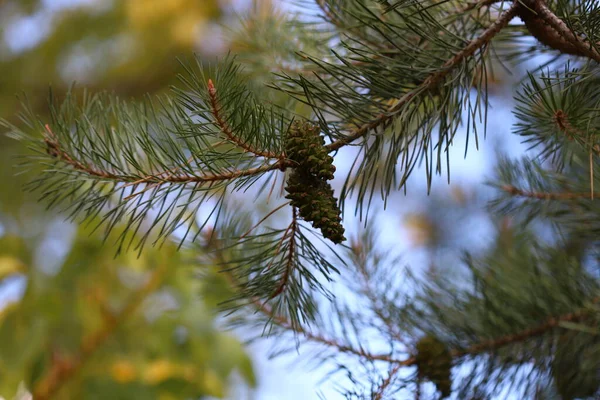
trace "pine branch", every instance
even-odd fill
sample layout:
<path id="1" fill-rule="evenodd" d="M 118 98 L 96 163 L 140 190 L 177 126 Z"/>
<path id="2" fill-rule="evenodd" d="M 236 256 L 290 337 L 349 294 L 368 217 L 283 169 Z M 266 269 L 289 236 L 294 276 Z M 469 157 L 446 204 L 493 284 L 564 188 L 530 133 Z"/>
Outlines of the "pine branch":
<path id="1" fill-rule="evenodd" d="M 533 9 L 545 23 L 546 23 L 565 41 L 575 49 L 574 53 L 569 53 L 587 57 L 596 61 L 596 62 L 600 62 L 600 54 L 594 45 L 573 33 L 564 22 L 553 13 L 547 6 L 545 0 L 534 0 Z M 556 45 L 550 44 L 551 46 L 560 50 L 560 44 Z"/>
<path id="2" fill-rule="evenodd" d="M 356 348 L 350 345 L 342 343 L 332 338 L 327 337 L 311 331 L 298 323 L 294 323 L 285 317 L 277 313 L 264 301 L 257 297 L 249 297 L 249 303 L 259 312 L 265 316 L 268 320 L 284 330 L 300 335 L 308 341 L 324 345 L 341 353 L 353 354 L 367 360 L 380 361 L 384 361 L 392 364 L 405 365 L 406 361 L 396 359 L 386 354 L 374 354 L 369 352 L 362 348 Z M 238 279 L 232 272 L 231 269 L 221 271 L 231 286 L 236 290 L 244 290 L 243 284 Z M 215 255 L 218 264 L 224 264 L 224 255 L 222 249 L 215 247 Z"/>
<path id="3" fill-rule="evenodd" d="M 327 21 L 333 24 L 337 27 L 343 30 L 344 26 L 344 25 L 342 21 L 340 21 L 338 17 L 334 14 L 327 4 L 327 0 L 315 0 L 315 2 L 325 16 Z"/>
<path id="4" fill-rule="evenodd" d="M 47 400 L 53 398 L 61 388 L 83 368 L 85 364 L 102 345 L 106 342 L 122 323 L 126 322 L 131 315 L 139 308 L 145 298 L 156 289 L 160 285 L 164 278 L 165 273 L 168 271 L 167 264 L 158 266 L 146 283 L 133 294 L 123 308 L 115 315 L 106 316 L 104 323 L 98 330 L 84 337 L 77 354 L 67 357 L 60 357 L 55 359 L 48 372 L 43 376 L 40 379 L 33 390 L 33 398 L 37 400 Z"/>
<path id="5" fill-rule="evenodd" d="M 367 254 L 373 251 L 373 243 L 368 242 L 369 239 L 363 238 L 362 243 L 357 240 L 351 244 L 351 250 L 354 257 L 356 266 L 359 273 L 361 292 L 368 300 L 372 311 L 375 315 L 386 327 L 391 339 L 399 342 L 408 347 L 406 342 L 397 328 L 389 317 L 385 315 L 385 308 L 379 305 L 379 301 L 386 301 L 386 294 L 376 290 L 373 286 L 372 282 L 371 274 L 367 269 Z"/>
<path id="6" fill-rule="evenodd" d="M 574 193 L 570 192 L 539 192 L 527 191 L 516 187 L 511 185 L 504 185 L 500 188 L 512 196 L 523 197 L 546 200 L 566 200 L 584 198 L 597 198 L 600 194 L 600 193 L 592 194 L 589 192 Z"/>
<path id="7" fill-rule="evenodd" d="M 519 332 L 480 342 L 472 345 L 465 349 L 455 349 L 450 352 L 453 358 L 458 358 L 470 355 L 478 355 L 487 352 L 500 350 L 498 349 L 512 344 L 524 342 L 535 337 L 541 336 L 560 326 L 564 322 L 579 322 L 590 316 L 593 312 L 587 308 L 582 309 L 556 317 L 550 317 L 544 322 L 532 328 L 525 329 Z M 416 357 L 413 356 L 398 362 L 404 366 L 411 366 L 416 365 Z M 595 304 L 600 303 L 600 297 L 596 297 L 590 303 Z"/>
<path id="8" fill-rule="evenodd" d="M 149 175 L 145 176 L 140 179 L 113 173 L 105 169 L 101 169 L 95 166 L 80 161 L 63 149 L 57 138 L 52 132 L 50 127 L 47 123 L 43 141 L 47 144 L 48 154 L 53 157 L 69 165 L 79 172 L 92 176 L 104 179 L 128 184 L 129 186 L 144 183 L 158 184 L 173 183 L 181 183 L 179 184 L 212 182 L 232 180 L 241 177 L 258 175 L 269 171 L 286 169 L 293 166 L 293 162 L 282 159 L 274 163 L 252 168 L 239 170 L 227 171 L 218 174 L 196 175 L 183 175 L 179 173 L 179 167 L 169 171 L 163 171 L 157 174 Z M 166 174 L 165 178 L 160 176 Z"/>
<path id="9" fill-rule="evenodd" d="M 388 375 L 383 381 L 379 387 L 378 387 L 376 392 L 372 393 L 371 398 L 373 400 L 382 400 L 385 392 L 392 382 L 396 374 L 400 371 L 401 365 L 396 365 L 392 367 Z"/>
<path id="10" fill-rule="evenodd" d="M 382 361 L 403 366 L 408 365 L 412 365 L 410 360 L 402 360 L 396 359 L 386 354 L 374 354 L 369 352 L 362 348 L 358 348 L 339 342 L 332 338 L 328 338 L 317 333 L 312 332 L 301 326 L 293 325 L 290 321 L 283 317 L 275 314 L 270 307 L 258 301 L 253 300 L 252 303 L 256 309 L 262 313 L 277 325 L 283 329 L 297 333 L 309 341 L 325 345 L 341 353 L 346 353 L 355 355 L 367 360 L 374 361 Z"/>
<path id="11" fill-rule="evenodd" d="M 556 317 L 550 317 L 543 323 L 535 327 L 527 329 L 517 333 L 506 335 L 501 337 L 475 344 L 466 349 L 452 351 L 452 357 L 461 357 L 467 355 L 479 354 L 483 352 L 494 351 L 508 345 L 525 341 L 542 335 L 558 327 L 565 322 L 579 322 L 589 317 L 593 312 L 587 308 L 582 309 Z M 592 305 L 600 303 L 600 296 L 591 300 Z"/>
<path id="12" fill-rule="evenodd" d="M 280 284 L 271 296 L 270 299 L 274 298 L 282 293 L 285 289 L 287 287 L 290 276 L 293 272 L 294 266 L 294 260 L 296 256 L 296 245 L 294 240 L 292 238 L 288 249 L 287 260 L 284 272 L 280 280 Z M 298 229 L 297 210 L 294 206 L 292 209 L 292 221 L 282 238 L 282 242 L 286 237 L 289 233 L 289 237 L 294 238 Z"/>
<path id="13" fill-rule="evenodd" d="M 361 126 L 346 136 L 333 142 L 326 146 L 329 151 L 335 151 L 366 135 L 370 131 L 389 122 L 394 116 L 398 112 L 420 93 L 424 91 L 432 89 L 439 84 L 454 68 L 460 64 L 467 58 L 471 56 L 478 50 L 487 45 L 492 38 L 516 16 L 519 9 L 519 4 L 516 0 L 508 10 L 504 11 L 494 23 L 489 27 L 478 37 L 472 41 L 450 59 L 445 62 L 440 69 L 430 75 L 424 80 L 413 90 L 406 94 L 395 102 L 386 113 L 380 114 L 372 121 Z"/>
<path id="14" fill-rule="evenodd" d="M 247 152 L 253 153 L 254 155 L 266 158 L 275 158 L 283 161 L 284 155 L 278 155 L 272 152 L 259 150 L 250 144 L 245 142 L 234 134 L 221 112 L 222 111 L 217 98 L 217 92 L 212 80 L 208 79 L 208 92 L 210 97 L 211 109 L 217 125 L 226 137 L 233 143 Z"/>

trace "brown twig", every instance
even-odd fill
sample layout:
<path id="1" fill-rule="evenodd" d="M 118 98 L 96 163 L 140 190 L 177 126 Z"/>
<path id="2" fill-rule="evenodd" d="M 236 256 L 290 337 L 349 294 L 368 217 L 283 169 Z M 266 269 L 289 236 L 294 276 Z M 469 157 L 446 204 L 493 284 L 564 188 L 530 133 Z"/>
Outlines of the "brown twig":
<path id="1" fill-rule="evenodd" d="M 391 383 L 394 377 L 399 371 L 401 367 L 401 365 L 395 365 L 390 371 L 387 377 L 386 377 L 378 388 L 376 392 L 372 394 L 371 398 L 374 400 L 379 400 L 383 399 L 385 392 Z"/>
<path id="2" fill-rule="evenodd" d="M 407 343 L 391 320 L 386 316 L 383 308 L 378 303 L 377 292 L 373 287 L 371 281 L 372 281 L 370 273 L 367 270 L 366 264 L 365 249 L 359 244 L 358 239 L 351 244 L 353 253 L 357 259 L 355 263 L 359 272 L 361 286 L 360 290 L 362 293 L 369 301 L 371 309 L 375 315 L 386 327 L 390 337 L 399 342 L 404 346 L 408 347 Z"/>
<path id="3" fill-rule="evenodd" d="M 335 25 L 342 28 L 343 24 L 327 5 L 325 0 L 315 0 L 315 2 L 320 9 L 325 15 L 327 21 Z"/>
<path id="4" fill-rule="evenodd" d="M 294 267 L 294 258 L 296 254 L 295 242 L 294 238 L 296 234 L 298 226 L 297 219 L 297 211 L 296 207 L 292 207 L 292 221 L 288 229 L 289 231 L 290 242 L 287 257 L 286 263 L 286 267 L 282 275 L 279 286 L 277 288 L 269 298 L 272 299 L 281 294 L 285 289 L 288 283 L 290 275 L 292 274 Z M 287 235 L 287 229 L 286 232 Z"/>
<path id="5" fill-rule="evenodd" d="M 516 187 L 511 185 L 505 185 L 500 188 L 506 192 L 513 196 L 547 200 L 566 200 L 582 198 L 590 198 L 591 196 L 589 192 L 539 192 L 527 191 Z M 596 194 L 596 197 L 600 195 L 600 194 Z"/>
<path id="6" fill-rule="evenodd" d="M 565 23 L 548 8 L 544 1 L 538 0 L 534 0 L 533 9 L 541 19 L 551 27 L 563 39 L 572 46 L 575 53 L 566 53 L 584 56 L 594 60 L 600 63 L 600 54 L 589 42 L 573 33 Z"/>
<path id="7" fill-rule="evenodd" d="M 249 235 L 249 234 L 267 219 L 272 215 L 284 207 L 290 204 L 290 201 L 287 202 L 282 204 L 271 211 L 257 223 L 241 236 L 240 237 L 239 239 L 242 239 Z"/>
<path id="8" fill-rule="evenodd" d="M 228 139 L 230 141 L 245 151 L 261 157 L 275 159 L 284 159 L 283 155 L 257 149 L 234 134 L 234 133 L 225 119 L 221 112 L 222 110 L 218 101 L 216 88 L 212 80 L 210 78 L 207 83 L 211 107 L 211 111 L 217 125 L 221 131 Z"/>
<path id="9" fill-rule="evenodd" d="M 105 318 L 104 323 L 98 330 L 84 337 L 76 355 L 65 357 L 55 357 L 54 361 L 47 374 L 38 381 L 33 390 L 33 398 L 36 400 L 46 400 L 50 399 L 72 378 L 77 374 L 89 359 L 107 340 L 111 336 L 121 323 L 127 320 L 137 309 L 146 297 L 158 287 L 162 281 L 165 273 L 168 269 L 166 265 L 161 265 L 154 272 L 148 281 L 138 290 L 134 293 L 119 313 L 115 315 Z"/>
<path id="10" fill-rule="evenodd" d="M 326 146 L 329 151 L 334 151 L 362 137 L 372 130 L 390 121 L 394 116 L 398 112 L 416 96 L 423 91 L 431 89 L 440 83 L 454 68 L 487 44 L 492 38 L 516 16 L 519 8 L 519 2 L 516 0 L 509 9 L 503 12 L 495 22 L 483 32 L 480 36 L 473 40 L 459 52 L 443 64 L 441 68 L 427 77 L 424 81 L 413 90 L 397 100 L 387 113 L 383 113 L 377 116 L 374 120 L 359 127 L 353 131 L 347 136 L 336 141 Z"/>
<path id="11" fill-rule="evenodd" d="M 310 331 L 306 328 L 300 325 L 293 323 L 283 316 L 276 314 L 269 305 L 265 304 L 260 298 L 252 297 L 249 302 L 255 309 L 266 316 L 276 325 L 286 330 L 297 333 L 304 337 L 308 341 L 324 345 L 335 349 L 339 352 L 344 353 L 353 354 L 368 360 L 389 362 L 387 363 L 402 365 L 411 365 L 411 358 L 408 361 L 396 359 L 387 354 L 373 354 L 361 348 L 356 348 L 352 346 L 341 343 L 335 340 Z M 229 269 L 221 271 L 233 288 L 237 289 L 241 288 L 241 285 Z M 219 263 L 223 263 L 223 255 L 221 250 L 218 248 L 215 254 Z"/>
<path id="12" fill-rule="evenodd" d="M 259 311 L 267 316 L 277 325 L 287 330 L 295 332 L 303 336 L 306 340 L 324 345 L 333 348 L 342 353 L 353 354 L 368 360 L 375 361 L 384 361 L 392 364 L 405 365 L 413 365 L 412 358 L 407 360 L 402 360 L 396 359 L 387 354 L 373 354 L 361 348 L 356 348 L 339 342 L 334 339 L 329 338 L 310 331 L 303 327 L 292 323 L 282 316 L 276 315 L 270 307 L 264 304 L 257 299 L 253 299 L 252 303 Z"/>
<path id="13" fill-rule="evenodd" d="M 75 159 L 61 147 L 57 138 L 50 129 L 49 125 L 46 125 L 47 132 L 44 136 L 44 141 L 47 146 L 47 150 L 50 155 L 57 158 L 76 169 L 89 175 L 109 180 L 135 184 L 136 182 L 155 183 L 161 184 L 166 183 L 195 183 L 212 182 L 230 180 L 244 176 L 251 176 L 270 171 L 283 169 L 294 166 L 292 162 L 287 160 L 281 159 L 276 162 L 258 167 L 243 170 L 225 171 L 219 174 L 193 175 L 179 175 L 172 173 L 162 178 L 156 175 L 151 175 L 138 179 L 133 180 L 130 176 L 115 174 L 88 164 L 85 164 Z M 163 171 L 162 174 L 169 172 Z"/>
<path id="14" fill-rule="evenodd" d="M 578 322 L 588 317 L 592 312 L 588 309 L 580 309 L 580 310 L 557 317 L 550 317 L 543 323 L 533 328 L 526 329 L 520 332 L 481 342 L 463 350 L 456 350 L 452 352 L 452 357 L 460 357 L 472 354 L 478 354 L 487 351 L 493 351 L 510 344 L 522 342 L 535 337 L 540 336 L 557 327 L 564 322 Z M 600 297 L 597 297 L 592 300 L 592 304 L 596 304 L 600 301 Z"/>

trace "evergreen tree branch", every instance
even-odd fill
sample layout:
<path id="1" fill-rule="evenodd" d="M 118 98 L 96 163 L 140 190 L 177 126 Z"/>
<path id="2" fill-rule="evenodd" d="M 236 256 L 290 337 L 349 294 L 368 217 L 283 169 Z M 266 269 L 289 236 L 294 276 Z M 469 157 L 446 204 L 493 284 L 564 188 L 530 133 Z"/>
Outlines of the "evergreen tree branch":
<path id="1" fill-rule="evenodd" d="M 550 317 L 543 323 L 532 328 L 529 328 L 513 334 L 506 335 L 474 344 L 465 349 L 455 349 L 450 351 L 452 358 L 458 358 L 470 355 L 476 355 L 490 351 L 495 351 L 501 348 L 509 345 L 526 341 L 535 337 L 541 336 L 558 327 L 563 323 L 568 322 L 580 322 L 590 316 L 593 312 L 588 308 L 584 308 L 556 317 Z M 400 362 L 403 366 L 411 366 L 416 365 L 416 357 L 413 356 Z M 600 296 L 591 300 L 592 305 L 600 304 Z"/>
<path id="2" fill-rule="evenodd" d="M 168 269 L 166 263 L 156 268 L 147 282 L 134 293 L 131 296 L 119 313 L 106 315 L 104 324 L 96 331 L 84 337 L 77 354 L 67 357 L 56 357 L 50 369 L 38 382 L 33 390 L 33 398 L 37 400 L 47 400 L 53 398 L 61 388 L 83 368 L 85 364 L 90 358 L 111 336 L 118 328 L 122 324 L 137 310 L 148 295 L 158 288 L 163 280 Z"/>
<path id="3" fill-rule="evenodd" d="M 396 359 L 386 354 L 374 354 L 369 352 L 362 348 L 356 348 L 350 345 L 342 343 L 334 339 L 312 332 L 301 326 L 294 325 L 288 320 L 280 315 L 276 315 L 270 307 L 259 301 L 253 300 L 252 303 L 256 309 L 266 316 L 278 326 L 288 331 L 292 331 L 302 336 L 307 340 L 316 343 L 325 345 L 341 353 L 345 353 L 352 354 L 371 361 L 382 361 L 401 366 L 406 366 L 413 365 L 414 361 L 410 358 L 406 360 Z"/>
<path id="4" fill-rule="evenodd" d="M 535 0 L 532 8 L 544 22 L 548 24 L 563 40 L 573 47 L 574 52 L 565 51 L 568 53 L 584 56 L 594 60 L 600 63 L 600 54 L 594 46 L 586 40 L 574 34 L 565 23 L 549 9 L 544 0 Z M 549 45 L 552 47 L 561 50 L 560 45 L 554 45 L 551 43 L 544 43 Z M 540 41 L 544 42 L 544 38 L 536 35 Z"/>
<path id="5" fill-rule="evenodd" d="M 109 171 L 80 161 L 63 149 L 57 137 L 53 134 L 49 125 L 46 125 L 46 131 L 44 134 L 44 141 L 47 146 L 47 151 L 49 155 L 69 165 L 79 172 L 92 176 L 108 180 L 135 185 L 141 183 L 161 184 L 170 183 L 177 183 L 181 184 L 211 182 L 232 180 L 241 177 L 257 175 L 270 171 L 277 170 L 284 170 L 289 167 L 293 166 L 293 162 L 283 159 L 279 159 L 279 161 L 269 164 L 247 169 L 228 171 L 224 171 L 218 174 L 194 175 L 184 175 L 179 173 L 177 168 L 171 171 L 164 171 L 158 174 L 149 175 L 135 180 L 128 176 L 113 173 Z M 164 178 L 159 175 L 168 174 Z"/>
<path id="6" fill-rule="evenodd" d="M 364 136 L 370 131 L 380 126 L 389 122 L 393 117 L 399 111 L 421 92 L 432 89 L 442 82 L 442 81 L 455 67 L 459 65 L 467 58 L 471 56 L 478 50 L 488 44 L 490 40 L 516 16 L 520 7 L 517 0 L 511 6 L 498 17 L 480 36 L 473 40 L 466 46 L 443 64 L 441 68 L 427 77 L 413 90 L 406 94 L 392 105 L 388 112 L 378 115 L 374 120 L 359 127 L 346 136 L 333 142 L 326 146 L 329 151 L 335 151 L 347 145 Z"/>
<path id="7" fill-rule="evenodd" d="M 390 371 L 388 375 L 377 389 L 377 391 L 372 394 L 371 398 L 374 400 L 382 400 L 385 392 L 392 382 L 397 373 L 400 371 L 401 365 L 395 365 Z"/>
<path id="8" fill-rule="evenodd" d="M 592 194 L 591 196 L 590 192 L 572 193 L 574 192 L 541 192 L 527 191 L 516 187 L 511 185 L 505 185 L 500 188 L 512 196 L 548 200 L 564 200 L 584 198 L 591 198 L 598 197 L 600 193 Z"/>
<path id="9" fill-rule="evenodd" d="M 396 359 L 387 354 L 374 354 L 369 352 L 362 348 L 356 348 L 350 345 L 342 343 L 334 339 L 311 331 L 307 328 L 298 323 L 294 323 L 284 316 L 275 312 L 273 308 L 257 297 L 249 297 L 249 304 L 268 319 L 272 323 L 286 331 L 298 334 L 308 341 L 327 346 L 341 353 L 353 354 L 367 360 L 376 361 L 382 361 L 398 365 L 411 365 L 411 358 L 408 361 Z M 230 286 L 237 290 L 244 290 L 243 286 L 230 268 L 222 271 Z M 215 246 L 215 255 L 217 263 L 221 264 L 225 264 L 225 258 L 221 248 Z"/>
<path id="10" fill-rule="evenodd" d="M 339 20 L 339 19 L 332 11 L 328 6 L 326 0 L 315 0 L 315 2 L 325 16 L 327 21 L 333 24 L 339 28 L 343 28 L 344 26 L 343 22 Z"/>
<path id="11" fill-rule="evenodd" d="M 267 158 L 276 158 L 280 160 L 284 158 L 282 155 L 278 155 L 272 152 L 259 150 L 250 144 L 244 141 L 235 135 L 226 121 L 224 116 L 222 115 L 217 96 L 217 91 L 211 79 L 208 79 L 208 89 L 210 100 L 211 109 L 217 125 L 223 133 L 228 139 L 230 141 L 247 152 L 253 153 L 254 155 Z"/>
<path id="12" fill-rule="evenodd" d="M 296 245 L 294 240 L 291 240 L 288 250 L 286 266 L 279 285 L 275 291 L 271 296 L 271 299 L 279 295 L 286 289 L 290 276 L 293 272 L 294 266 L 294 259 L 296 256 Z M 292 221 L 282 238 L 282 242 L 288 234 L 291 238 L 295 237 L 298 227 L 297 214 L 297 209 L 294 207 L 292 207 Z"/>
<path id="13" fill-rule="evenodd" d="M 532 338 L 540 336 L 560 326 L 561 323 L 568 322 L 579 322 L 590 316 L 593 312 L 588 308 L 584 308 L 556 317 L 550 317 L 543 323 L 535 327 L 527 329 L 517 333 L 507 335 L 470 346 L 468 349 L 451 351 L 453 357 L 460 357 L 472 354 L 477 354 L 488 351 L 493 351 L 505 346 L 516 343 L 523 342 Z M 591 300 L 591 304 L 596 306 L 600 301 L 600 296 Z"/>
<path id="14" fill-rule="evenodd" d="M 395 340 L 407 346 L 407 344 L 400 332 L 393 322 L 386 314 L 385 303 L 386 299 L 385 294 L 375 289 L 372 283 L 372 276 L 371 272 L 367 270 L 367 257 L 369 253 L 373 251 L 371 242 L 364 246 L 364 237 L 362 244 L 357 240 L 351 244 L 352 253 L 355 259 L 356 266 L 359 273 L 361 289 L 362 294 L 366 297 L 369 302 L 371 310 L 375 315 L 386 327 L 391 340 Z M 379 304 L 383 301 L 383 305 Z"/>

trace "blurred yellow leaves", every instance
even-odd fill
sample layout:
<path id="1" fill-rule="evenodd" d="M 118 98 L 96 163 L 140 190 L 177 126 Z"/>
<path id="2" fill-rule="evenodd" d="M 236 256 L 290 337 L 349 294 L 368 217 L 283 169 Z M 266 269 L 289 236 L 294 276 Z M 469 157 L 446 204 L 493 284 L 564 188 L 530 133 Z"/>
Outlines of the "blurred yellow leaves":
<path id="1" fill-rule="evenodd" d="M 191 46 L 199 36 L 203 27 L 208 19 L 214 16 L 218 10 L 216 3 L 194 0 L 128 0 L 125 9 L 127 19 L 133 30 L 142 33 L 154 30 L 162 36 L 166 36 L 165 40 L 171 40 L 180 45 Z"/>
<path id="2" fill-rule="evenodd" d="M 157 384 L 179 374 L 180 370 L 178 365 L 168 360 L 157 360 L 148 365 L 144 370 L 142 378 L 144 382 L 151 384 Z"/>
<path id="3" fill-rule="evenodd" d="M 431 242 L 435 235 L 434 236 L 435 225 L 426 215 L 414 213 L 406 215 L 404 222 L 404 226 L 408 232 L 413 245 L 417 247 L 427 245 Z"/>
<path id="4" fill-rule="evenodd" d="M 10 276 L 24 271 L 26 267 L 20 260 L 14 257 L 10 256 L 4 256 L 0 255 L 0 280 L 4 279 Z"/>
<path id="5" fill-rule="evenodd" d="M 215 372 L 211 369 L 206 369 L 201 372 L 196 366 L 190 363 L 179 363 L 166 359 L 161 359 L 151 362 L 144 366 L 138 366 L 130 361 L 121 359 L 112 363 L 110 367 L 110 374 L 115 381 L 122 384 L 130 383 L 138 379 L 146 384 L 153 385 L 158 385 L 170 379 L 179 379 L 199 384 L 203 387 L 206 394 L 218 397 L 222 397 L 225 392 L 225 384 L 222 378 Z"/>
<path id="6" fill-rule="evenodd" d="M 131 362 L 124 360 L 120 360 L 113 363 L 111 367 L 111 374 L 113 378 L 116 381 L 120 383 L 126 383 L 134 381 L 136 379 L 137 373 L 135 366 Z"/>

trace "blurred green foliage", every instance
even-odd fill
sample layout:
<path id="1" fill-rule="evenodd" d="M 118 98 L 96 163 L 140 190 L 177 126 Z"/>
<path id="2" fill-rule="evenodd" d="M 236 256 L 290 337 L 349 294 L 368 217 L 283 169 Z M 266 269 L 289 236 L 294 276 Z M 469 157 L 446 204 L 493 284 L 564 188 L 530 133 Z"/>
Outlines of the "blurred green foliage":
<path id="1" fill-rule="evenodd" d="M 167 243 L 160 248 L 148 248 L 140 255 L 127 253 L 115 258 L 113 247 L 103 244 L 103 237 L 88 227 L 77 230 L 63 221 L 65 217 L 44 211 L 33 196 L 20 190 L 28 176 L 15 174 L 19 156 L 28 152 L 20 144 L 2 136 L 0 140 L 0 295 L 15 287 L 24 288 L 24 294 L 0 303 L 0 397 L 17 398 L 30 390 L 38 398 L 75 399 L 179 399 L 206 396 L 225 397 L 229 391 L 231 374 L 235 369 L 249 386 L 256 384 L 252 364 L 238 340 L 218 330 L 213 320 L 215 300 L 224 298 L 230 288 L 222 282 L 214 287 L 192 277 L 194 256 Z M 216 47 L 207 30 L 224 15 L 223 2 L 209 0 L 49 1 L 0 0 L 0 117 L 16 121 L 21 100 L 28 101 L 40 115 L 44 115 L 49 85 L 59 97 L 76 81 L 92 91 L 110 90 L 126 98 L 163 91 L 174 82 L 180 67 L 176 58 Z M 209 286 L 208 297 L 198 295 Z"/>

